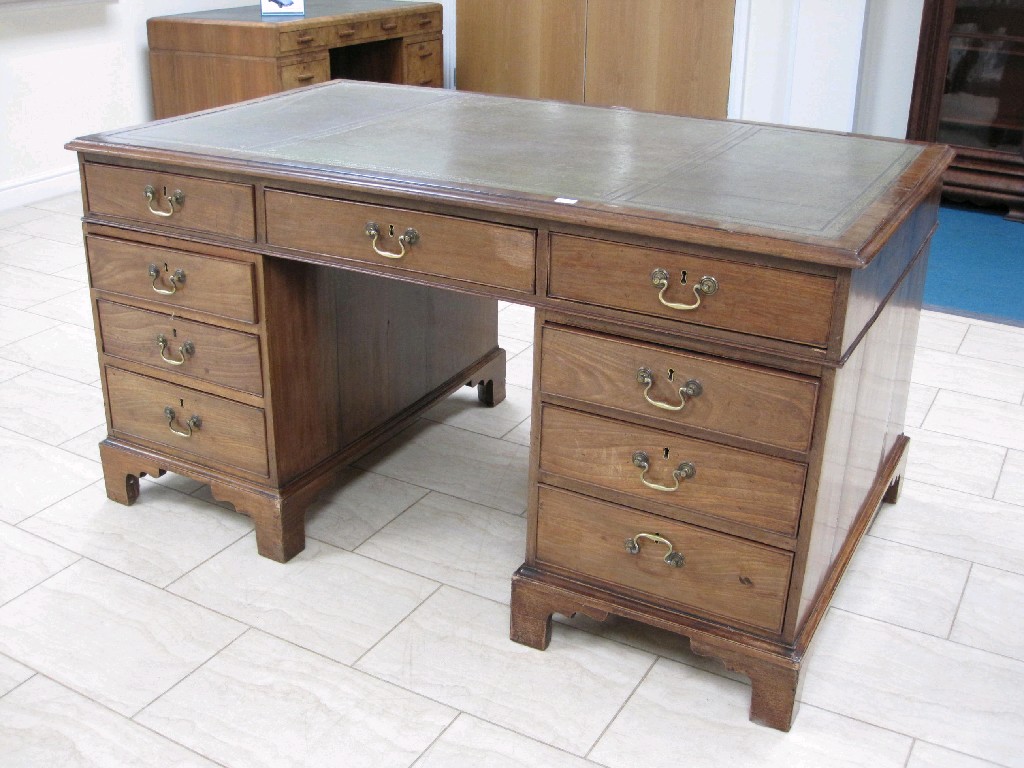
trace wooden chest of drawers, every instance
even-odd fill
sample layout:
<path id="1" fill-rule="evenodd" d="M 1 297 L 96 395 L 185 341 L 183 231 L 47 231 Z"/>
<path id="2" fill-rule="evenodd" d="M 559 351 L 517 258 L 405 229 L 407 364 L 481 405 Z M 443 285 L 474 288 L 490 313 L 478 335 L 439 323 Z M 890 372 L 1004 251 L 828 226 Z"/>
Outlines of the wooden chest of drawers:
<path id="1" fill-rule="evenodd" d="M 473 382 L 490 403 L 503 397 L 504 356 L 496 344 L 496 300 L 537 307 L 526 560 L 512 578 L 510 637 L 538 649 L 549 643 L 553 613 L 627 617 L 685 635 L 696 652 L 715 657 L 752 679 L 751 719 L 785 731 L 793 718 L 800 667 L 839 580 L 881 502 L 896 500 L 908 448 L 903 426 L 925 266 L 948 149 L 805 131 L 348 82 L 73 142 L 83 167 L 88 251 L 110 432 L 101 449 L 109 495 L 129 503 L 138 492 L 138 475 L 171 470 L 197 478 L 255 518 L 260 551 L 283 560 L 302 548 L 302 509 L 335 469 L 389 436 L 453 387 Z M 311 39 L 274 37 L 274 45 L 319 45 L 321 30 Z"/>
<path id="2" fill-rule="evenodd" d="M 319 0 L 307 3 L 305 16 L 261 16 L 259 4 L 151 18 L 147 22 L 151 77 L 155 115 L 158 119 L 211 108 L 340 78 L 440 87 L 444 84 L 441 4 L 426 2 L 397 2 L 393 0 Z"/>

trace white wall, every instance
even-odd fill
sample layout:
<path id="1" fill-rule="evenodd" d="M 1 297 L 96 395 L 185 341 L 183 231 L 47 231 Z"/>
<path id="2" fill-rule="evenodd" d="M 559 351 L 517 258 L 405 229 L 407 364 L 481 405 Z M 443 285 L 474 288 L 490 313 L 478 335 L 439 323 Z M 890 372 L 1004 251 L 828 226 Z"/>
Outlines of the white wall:
<path id="1" fill-rule="evenodd" d="M 841 131 L 853 131 L 904 138 L 910 102 L 923 0 L 737 0 L 729 117 Z"/>
<path id="2" fill-rule="evenodd" d="M 148 69 L 145 22 L 151 16 L 233 5 L 227 0 L 108 0 L 73 3 L 39 0 L 4 5 L 0 23 L 0 104 L 0 210 L 78 189 L 75 155 L 62 148 L 67 141 L 81 135 L 143 122 L 152 116 Z"/>
<path id="3" fill-rule="evenodd" d="M 152 117 L 144 21 L 152 16 L 255 3 L 255 0 L 76 0 L 23 0 L 4 7 L 0 20 L 0 170 L 0 210 L 77 189 L 75 158 L 62 145 L 77 136 L 139 123 Z M 905 134 L 923 0 L 735 0 L 737 10 L 729 117 L 899 137 Z M 446 85 L 451 86 L 455 60 L 456 0 L 440 0 L 444 6 Z"/>

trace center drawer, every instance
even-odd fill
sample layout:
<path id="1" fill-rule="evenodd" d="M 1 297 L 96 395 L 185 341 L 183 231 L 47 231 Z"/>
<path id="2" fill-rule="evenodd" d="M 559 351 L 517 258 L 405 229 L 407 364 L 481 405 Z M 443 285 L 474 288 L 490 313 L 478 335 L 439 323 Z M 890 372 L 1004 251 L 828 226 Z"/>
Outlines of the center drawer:
<path id="1" fill-rule="evenodd" d="M 697 428 L 801 452 L 809 449 L 819 386 L 815 379 L 759 367 L 558 326 L 545 325 L 542 332 L 541 385 L 542 392 L 624 411 L 626 418 L 634 414 L 659 420 L 671 428 L 682 426 Z"/>
<path id="2" fill-rule="evenodd" d="M 737 621 L 775 633 L 781 629 L 793 555 L 784 551 L 543 486 L 539 490 L 537 525 L 537 559 L 561 568 L 655 596 L 704 615 Z M 664 558 L 672 552 L 678 556 L 672 565 Z M 664 542 L 649 537 L 658 535 Z"/>
<path id="3" fill-rule="evenodd" d="M 681 519 L 689 511 L 791 536 L 795 535 L 801 508 L 806 468 L 803 464 L 547 405 L 542 408 L 540 470 L 631 497 L 630 503 L 641 508 L 648 502 L 657 503 L 660 513 Z"/>
<path id="4" fill-rule="evenodd" d="M 169 314 L 157 313 L 102 300 L 97 302 L 102 348 L 104 354 L 152 366 L 257 395 L 263 394 L 259 337 L 202 323 L 187 321 Z"/>
<path id="5" fill-rule="evenodd" d="M 343 258 L 428 275 L 433 275 L 532 294 L 534 286 L 536 235 L 535 230 L 478 222 L 470 220 L 274 190 L 266 190 L 267 238 L 270 245 Z M 375 238 L 368 234 L 370 224 L 376 225 L 378 234 Z"/>
<path id="6" fill-rule="evenodd" d="M 229 400 L 108 366 L 105 370 L 112 433 L 165 446 L 169 453 L 236 468 L 264 477 L 269 473 L 266 430 L 264 411 Z"/>

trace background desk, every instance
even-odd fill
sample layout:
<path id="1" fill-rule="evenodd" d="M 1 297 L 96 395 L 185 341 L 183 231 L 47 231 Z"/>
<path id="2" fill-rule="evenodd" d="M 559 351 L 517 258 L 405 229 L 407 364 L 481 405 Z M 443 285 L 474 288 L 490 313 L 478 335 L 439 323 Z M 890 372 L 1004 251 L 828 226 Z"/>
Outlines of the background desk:
<path id="1" fill-rule="evenodd" d="M 147 24 L 155 115 L 158 119 L 228 104 L 338 78 L 439 87 L 443 85 L 442 8 L 438 3 L 413 3 L 390 0 L 307 0 L 305 16 L 261 16 L 258 2 L 247 6 L 153 18 Z"/>
<path id="2" fill-rule="evenodd" d="M 895 501 L 908 445 L 903 426 L 926 262 L 948 148 L 825 133 L 345 81 L 176 120 L 78 140 L 86 207 L 85 228 L 109 431 L 100 448 L 109 495 L 127 503 L 137 495 L 137 476 L 169 469 L 209 483 L 214 494 L 255 518 L 261 552 L 285 560 L 303 547 L 302 511 L 325 477 L 455 385 L 482 382 L 484 399 L 499 399 L 504 368 L 493 325 L 498 298 L 537 306 L 529 523 L 525 562 L 513 579 L 511 637 L 545 648 L 553 613 L 625 616 L 687 635 L 695 651 L 716 657 L 753 680 L 752 719 L 788 730 L 802 659 L 847 564 L 883 498 Z"/>

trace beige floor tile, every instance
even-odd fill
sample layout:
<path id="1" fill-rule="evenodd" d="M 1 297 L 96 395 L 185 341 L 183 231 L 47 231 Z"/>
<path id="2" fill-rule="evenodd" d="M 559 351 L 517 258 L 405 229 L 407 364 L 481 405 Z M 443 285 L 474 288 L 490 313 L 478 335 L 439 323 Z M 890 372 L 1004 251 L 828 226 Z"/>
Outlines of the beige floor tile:
<path id="1" fill-rule="evenodd" d="M 994 569 L 979 565 L 974 565 L 949 639 L 971 646 L 1024 661 L 1024 575 Z"/>
<path id="2" fill-rule="evenodd" d="M 499 335 L 515 339 L 532 344 L 534 340 L 534 308 L 522 305 L 508 304 L 501 308 L 498 315 Z"/>
<path id="3" fill-rule="evenodd" d="M 46 217 L 48 212 L 39 208 L 24 206 L 0 211 L 0 229 L 11 229 L 30 221 Z"/>
<path id="4" fill-rule="evenodd" d="M 360 554 L 483 597 L 499 602 L 509 603 L 511 576 L 525 558 L 526 522 L 524 518 L 432 491 L 355 550 Z"/>
<path id="5" fill-rule="evenodd" d="M 909 388 L 907 408 L 905 419 L 906 426 L 920 428 L 923 423 L 938 393 L 939 389 L 922 385 L 917 385 L 912 383 Z"/>
<path id="6" fill-rule="evenodd" d="M 0 382 L 8 381 L 30 371 L 30 368 L 21 364 L 0 358 Z"/>
<path id="7" fill-rule="evenodd" d="M 1024 451 L 1024 405 L 1005 402 L 944 390 L 939 392 L 922 426 L 929 430 Z"/>
<path id="8" fill-rule="evenodd" d="M 32 336 L 60 324 L 56 320 L 40 316 L 34 313 L 0 306 L 0 349 L 4 346 Z"/>
<path id="9" fill-rule="evenodd" d="M 382 475 L 347 467 L 330 488 L 320 494 L 306 511 L 306 535 L 342 549 L 354 549 L 413 504 L 427 494 L 429 490 Z"/>
<path id="10" fill-rule="evenodd" d="M 498 346 L 506 351 L 506 359 L 510 358 L 520 353 L 529 347 L 532 341 L 532 336 L 530 340 L 524 340 L 508 336 L 504 336 L 499 333 L 498 340 Z"/>
<path id="11" fill-rule="evenodd" d="M 921 312 L 917 343 L 916 347 L 955 353 L 959 348 L 970 327 L 970 320 L 953 316 L 948 314 L 925 310 Z"/>
<path id="12" fill-rule="evenodd" d="M 918 347 L 915 355 L 912 377 L 914 383 L 930 386 L 953 392 L 959 392 L 980 397 L 1012 403 L 1019 403 L 1024 393 L 1024 367 L 993 361 L 966 357 L 952 353 L 932 350 Z"/>
<path id="13" fill-rule="evenodd" d="M 0 751 L 4 764 L 16 768 L 47 768 L 81 766 L 120 766 L 136 768 L 214 768 L 215 764 L 169 740 L 44 677 L 37 676 L 0 700 Z"/>
<path id="14" fill-rule="evenodd" d="M 501 437 L 504 440 L 528 447 L 530 446 L 531 436 L 531 431 L 532 419 L 528 418 Z"/>
<path id="15" fill-rule="evenodd" d="M 441 424 L 422 420 L 358 462 L 358 467 L 412 484 L 516 514 L 526 509 L 529 451 L 526 447 Z"/>
<path id="16" fill-rule="evenodd" d="M 531 390 L 533 385 L 533 365 L 534 351 L 532 346 L 507 361 L 506 375 L 508 384 Z"/>
<path id="17" fill-rule="evenodd" d="M 42 215 L 21 223 L 9 228 L 13 231 L 74 245 L 81 245 L 83 241 L 81 214 L 73 215 L 43 211 L 39 211 Z"/>
<path id="18" fill-rule="evenodd" d="M 596 764 L 465 714 L 461 714 L 445 732 L 423 755 L 415 764 L 416 768 L 594 768 Z"/>
<path id="19" fill-rule="evenodd" d="M 35 674 L 33 670 L 4 655 L 0 654 L 0 702 L 2 702 L 2 697 L 15 688 L 23 683 Z"/>
<path id="20" fill-rule="evenodd" d="M 78 325 L 63 323 L 62 324 L 0 348 L 0 357 L 66 378 L 88 384 L 101 378 L 93 331 Z"/>
<path id="21" fill-rule="evenodd" d="M 6 523 L 0 523 L 0 563 L 2 563 L 2 579 L 0 579 L 0 604 L 5 603 L 47 579 L 80 559 L 79 555 Z"/>
<path id="22" fill-rule="evenodd" d="M 833 605 L 850 612 L 888 622 L 892 624 L 945 638 L 950 631 L 971 565 L 968 561 L 881 539 L 868 535 L 861 543 L 834 597 Z"/>
<path id="23" fill-rule="evenodd" d="M 69 293 L 80 288 L 82 283 L 62 277 L 47 275 L 18 267 L 0 264 L 0 305 L 23 310 L 29 309 L 41 303 Z"/>
<path id="24" fill-rule="evenodd" d="M 911 439 L 906 477 L 917 481 L 981 496 L 991 497 L 995 491 L 1006 454 L 1006 448 L 977 441 L 915 428 L 907 427 L 906 434 Z M 969 469 L 963 472 L 958 468 Z"/>
<path id="25" fill-rule="evenodd" d="M 29 239 L 31 236 L 21 233 L 12 231 L 8 229 L 0 229 L 0 248 Z"/>
<path id="26" fill-rule="evenodd" d="M 916 741 L 912 750 L 910 759 L 907 764 L 907 768 L 1001 768 L 996 764 L 921 741 Z"/>
<path id="27" fill-rule="evenodd" d="M 696 768 L 718 768 L 722 766 L 756 766 L 760 768 L 865 768 L 903 768 L 911 746 L 911 738 L 806 705 L 799 708 L 792 730 L 788 734 L 748 722 L 750 686 L 662 659 L 655 666 L 589 755 L 591 759 L 610 768 L 677 768 L 681 763 Z"/>
<path id="28" fill-rule="evenodd" d="M 994 498 L 1024 507 L 1024 451 L 1016 451 L 1010 450 L 1008 454 L 1001 473 Z"/>
<path id="29" fill-rule="evenodd" d="M 107 429 L 105 425 L 101 425 L 92 428 L 75 437 L 61 443 L 59 447 L 77 455 L 98 462 L 100 461 L 99 444 L 107 435 Z"/>
<path id="30" fill-rule="evenodd" d="M 437 589 L 437 583 L 361 556 L 309 539 L 304 551 L 284 565 L 257 555 L 254 536 L 248 536 L 214 557 L 172 585 L 169 591 L 302 647 L 346 664 L 355 661 Z"/>
<path id="31" fill-rule="evenodd" d="M 948 641 L 832 609 L 822 624 L 815 639 L 814 657 L 806 668 L 802 700 L 806 703 L 1013 768 L 1024 766 L 1024 695 L 1024 663 Z"/>
<path id="32" fill-rule="evenodd" d="M 424 418 L 499 439 L 530 416 L 531 404 L 531 390 L 508 384 L 506 399 L 495 407 L 487 407 L 478 400 L 475 388 L 463 388 L 424 414 Z"/>
<path id="33" fill-rule="evenodd" d="M 121 714 L 131 716 L 194 670 L 245 630 L 243 625 L 152 586 L 88 560 L 81 560 L 18 598 L 0 606 L 0 651 Z"/>
<path id="34" fill-rule="evenodd" d="M 43 371 L 32 370 L 24 374 L 0 383 L 0 424 L 20 433 L 55 446 L 106 422 L 101 389 Z"/>
<path id="35" fill-rule="evenodd" d="M 32 203 L 29 207 L 33 209 L 37 209 L 49 212 L 60 213 L 81 217 L 83 210 L 82 194 L 78 191 L 74 191 L 48 199 Z"/>
<path id="36" fill-rule="evenodd" d="M 89 286 L 89 275 L 86 262 L 84 262 L 59 271 L 54 276 L 75 282 L 83 286 Z"/>
<path id="37" fill-rule="evenodd" d="M 41 537 L 110 567 L 160 587 L 167 585 L 248 533 L 254 527 L 248 518 L 199 501 L 170 489 L 153 486 L 146 489 L 132 506 L 126 506 L 107 498 L 103 483 L 99 482 L 47 508 L 22 523 L 20 527 Z"/>
<path id="38" fill-rule="evenodd" d="M 102 477 L 101 465 L 29 437 L 17 434 L 0 427 L 0 486 L 5 490 L 0 497 L 0 520 L 12 524 L 18 523 L 95 482 Z"/>
<path id="39" fill-rule="evenodd" d="M 357 668 L 478 717 L 578 755 L 584 754 L 600 735 L 655 660 L 651 655 L 569 628 L 557 626 L 549 649 L 540 652 L 508 640 L 508 607 L 444 586 L 357 663 Z"/>
<path id="40" fill-rule="evenodd" d="M 136 717 L 140 723 L 231 768 L 287 768 L 291 766 L 373 766 L 377 768 L 406 768 L 429 746 L 457 715 L 456 711 L 259 632 L 251 630 Z"/>
<path id="41" fill-rule="evenodd" d="M 972 325 L 965 338 L 959 352 L 963 356 L 1003 363 L 1024 368 L 1024 329 L 1005 326 L 994 327 L 990 326 Z"/>
<path id="42" fill-rule="evenodd" d="M 1024 517 L 1019 506 L 914 482 L 906 481 L 899 502 L 894 505 L 883 505 L 871 531 L 875 537 L 1018 573 L 1024 573 Z"/>
<path id="43" fill-rule="evenodd" d="M 94 325 L 90 295 L 88 286 L 84 286 L 64 295 L 36 305 L 31 309 L 31 313 L 44 316 L 61 322 L 68 323 L 87 329 L 91 334 L 94 329 Z"/>
<path id="44" fill-rule="evenodd" d="M 39 237 L 30 237 L 6 246 L 0 246 L 0 262 L 47 274 L 52 274 L 76 265 L 85 263 L 85 253 L 84 244 L 79 234 L 78 242 L 71 244 Z"/>

